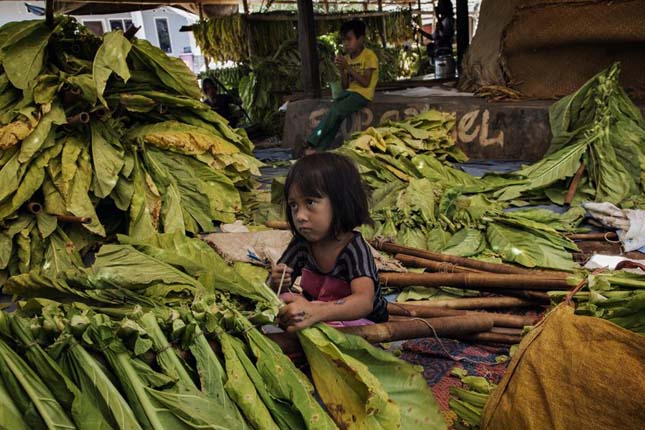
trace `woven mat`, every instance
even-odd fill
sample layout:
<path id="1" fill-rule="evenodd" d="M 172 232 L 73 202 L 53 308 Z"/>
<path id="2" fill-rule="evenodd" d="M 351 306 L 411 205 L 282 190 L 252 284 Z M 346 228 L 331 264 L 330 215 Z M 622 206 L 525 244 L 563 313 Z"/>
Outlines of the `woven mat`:
<path id="1" fill-rule="evenodd" d="M 481 376 L 494 383 L 499 383 L 508 366 L 508 362 L 494 365 L 496 357 L 503 355 L 508 355 L 509 351 L 508 347 L 497 347 L 469 344 L 450 339 L 440 339 L 449 354 L 455 357 L 466 358 L 457 362 L 448 356 L 436 338 L 425 338 L 405 342 L 402 346 L 402 352 L 401 359 L 424 368 L 424 376 L 432 390 L 441 410 L 450 427 L 456 418 L 455 413 L 450 410 L 448 404 L 450 396 L 449 389 L 453 386 L 461 386 L 459 378 L 450 376 L 451 369 L 458 367 L 466 369 L 469 375 Z"/>

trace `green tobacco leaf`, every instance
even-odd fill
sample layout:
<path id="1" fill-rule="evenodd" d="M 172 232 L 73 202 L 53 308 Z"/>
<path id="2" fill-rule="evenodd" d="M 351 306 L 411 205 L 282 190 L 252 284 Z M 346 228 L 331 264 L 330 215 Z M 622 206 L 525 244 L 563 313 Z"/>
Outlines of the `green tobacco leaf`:
<path id="1" fill-rule="evenodd" d="M 110 379 L 105 373 L 94 357 L 90 355 L 84 347 L 68 336 L 63 342 L 69 342 L 69 346 L 62 352 L 61 363 L 66 372 L 72 377 L 83 393 L 90 400 L 92 404 L 96 405 L 115 430 L 142 430 L 131 408 Z"/>
<path id="2" fill-rule="evenodd" d="M 302 420 L 301 429 L 314 430 L 337 429 L 337 427 L 329 416 L 313 397 L 313 388 L 303 374 L 290 360 L 286 359 L 279 347 L 251 325 L 251 323 L 236 312 L 237 322 L 244 333 L 248 345 L 255 359 L 256 368 L 270 393 L 278 401 L 290 406 L 292 413 L 298 414 Z"/>
<path id="3" fill-rule="evenodd" d="M 446 429 L 447 427 L 437 403 L 422 374 L 421 368 L 413 366 L 380 349 L 376 348 L 358 336 L 345 335 L 321 323 L 313 327 L 297 332 L 311 366 L 313 376 L 318 392 L 332 414 L 343 418 L 337 422 L 350 424 L 349 428 L 366 429 Z M 358 424 L 362 420 L 361 426 L 353 426 L 354 416 Z M 337 389 L 342 386 L 354 387 L 347 390 Z"/>
<path id="4" fill-rule="evenodd" d="M 21 413 L 13 399 L 13 395 L 9 393 L 2 379 L 0 379 L 0 428 L 8 430 L 23 430 L 30 427 L 25 422 Z"/>
<path id="5" fill-rule="evenodd" d="M 248 368 L 252 368 L 252 364 L 244 352 L 243 347 L 237 339 L 222 331 L 218 336 L 224 357 L 227 379 L 225 386 L 226 391 L 236 403 L 251 425 L 258 430 L 277 430 L 280 428 L 274 420 L 258 392 L 258 389 L 266 393 L 266 389 L 261 386 L 256 387 L 245 369 L 245 364 Z"/>
<path id="6" fill-rule="evenodd" d="M 33 369 L 18 356 L 4 341 L 0 340 L 0 361 L 3 367 L 7 368 L 13 374 L 27 394 L 49 430 L 70 430 L 77 428 L 64 411 L 52 393 L 43 382 Z"/>
<path id="7" fill-rule="evenodd" d="M 557 246 L 543 237 L 534 235 L 527 231 L 505 226 L 495 223 L 489 223 L 487 230 L 487 238 L 491 249 L 502 257 L 506 262 L 513 262 L 528 267 L 537 267 L 561 270 L 570 271 L 578 267 L 572 260 L 571 254 L 561 246 Z"/>
<path id="8" fill-rule="evenodd" d="M 13 333 L 26 348 L 24 355 L 28 362 L 39 375 L 66 412 L 70 414 L 79 430 L 106 430 L 111 428 L 97 409 L 63 371 L 55 361 L 37 344 L 32 332 L 30 321 L 13 315 L 10 319 L 10 325 Z"/>
<path id="9" fill-rule="evenodd" d="M 137 39 L 132 44 L 131 56 L 133 54 L 152 72 L 171 90 L 195 99 L 199 99 L 201 95 L 195 76 L 181 59 L 169 56 L 160 49 L 152 45 L 147 40 Z"/>
<path id="10" fill-rule="evenodd" d="M 99 121 L 93 121 L 91 124 L 92 146 L 92 159 L 94 168 L 93 181 L 93 190 L 95 195 L 100 198 L 104 198 L 108 196 L 116 185 L 120 172 L 124 165 L 124 152 L 122 148 L 118 137 L 113 131 L 108 129 L 105 124 Z"/>
<path id="11" fill-rule="evenodd" d="M 9 79 L 16 88 L 25 89 L 39 76 L 43 68 L 45 59 L 47 45 L 51 36 L 56 30 L 41 20 L 40 22 L 24 27 L 24 31 L 19 33 L 22 37 L 17 39 L 18 34 L 14 37 L 10 37 L 7 41 L 7 48 L 2 58 L 2 64 Z"/>
<path id="12" fill-rule="evenodd" d="M 54 103 L 50 111 L 44 115 L 32 133 L 24 139 L 21 145 L 18 160 L 21 163 L 26 163 L 44 147 L 49 139 L 53 144 L 54 138 L 52 131 L 52 126 L 66 123 L 65 112 L 59 104 Z"/>
<path id="13" fill-rule="evenodd" d="M 484 236 L 480 230 L 469 228 L 464 228 L 453 235 L 441 251 L 442 253 L 464 257 L 468 257 L 476 255 L 483 251 L 485 244 Z"/>
<path id="14" fill-rule="evenodd" d="M 103 37 L 103 42 L 97 51 L 93 63 L 92 72 L 98 98 L 106 107 L 107 105 L 103 95 L 108 79 L 113 72 L 127 82 L 130 77 L 130 74 L 126 59 L 131 48 L 130 42 L 126 39 L 121 31 L 115 31 L 107 33 Z"/>
<path id="15" fill-rule="evenodd" d="M 538 162 L 515 172 L 519 176 L 525 176 L 528 180 L 527 184 L 509 186 L 494 194 L 500 200 L 512 200 L 518 198 L 524 192 L 546 187 L 562 179 L 573 176 L 579 168 L 582 156 L 586 151 L 590 143 L 589 139 L 581 139 L 544 158 Z"/>
<path id="16" fill-rule="evenodd" d="M 188 275 L 163 262 L 138 251 L 129 245 L 104 245 L 96 256 L 96 260 L 88 274 L 88 279 L 92 284 L 104 288 L 114 286 L 131 289 L 141 289 L 158 284 L 164 284 L 170 286 L 176 286 L 183 290 L 187 290 L 192 292 L 204 288 L 195 279 Z"/>

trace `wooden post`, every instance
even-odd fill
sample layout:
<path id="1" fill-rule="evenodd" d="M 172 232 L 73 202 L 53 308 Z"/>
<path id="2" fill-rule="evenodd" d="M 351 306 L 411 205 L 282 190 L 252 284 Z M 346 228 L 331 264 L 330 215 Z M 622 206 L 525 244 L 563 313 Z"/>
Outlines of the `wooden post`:
<path id="1" fill-rule="evenodd" d="M 462 60 L 469 45 L 469 23 L 468 0 L 456 0 L 456 27 L 457 49 L 457 66 L 460 70 Z"/>
<path id="2" fill-rule="evenodd" d="M 45 7 L 45 16 L 46 22 L 49 27 L 53 26 L 54 21 L 53 0 L 46 0 Z"/>
<path id="3" fill-rule="evenodd" d="M 298 8 L 298 40 L 299 50 L 302 61 L 302 70 L 303 84 L 305 92 L 311 92 L 315 98 L 320 97 L 321 90 L 320 85 L 319 64 L 317 52 L 313 4 L 312 0 L 297 0 Z"/>
<path id="4" fill-rule="evenodd" d="M 249 9 L 248 0 L 243 0 L 243 10 L 245 15 L 248 15 L 249 13 Z"/>
<path id="5" fill-rule="evenodd" d="M 384 50 L 387 46 L 386 27 L 386 23 L 385 16 L 382 16 L 380 20 L 380 29 L 379 29 L 381 41 Z M 378 0 L 378 12 L 382 14 L 383 10 L 382 0 Z"/>

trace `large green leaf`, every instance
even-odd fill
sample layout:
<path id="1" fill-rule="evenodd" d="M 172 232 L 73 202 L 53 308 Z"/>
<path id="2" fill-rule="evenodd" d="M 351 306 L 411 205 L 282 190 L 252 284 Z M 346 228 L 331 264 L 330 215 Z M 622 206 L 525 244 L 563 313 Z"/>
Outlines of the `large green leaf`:
<path id="1" fill-rule="evenodd" d="M 245 369 L 245 365 L 249 368 L 253 367 L 249 359 L 243 351 L 243 347 L 237 339 L 222 331 L 218 336 L 221 347 L 226 369 L 227 379 L 225 386 L 226 391 L 235 401 L 253 427 L 258 430 L 278 430 L 279 427 L 274 420 L 258 392 L 260 390 L 267 391 L 261 385 L 256 387 Z"/>
<path id="2" fill-rule="evenodd" d="M 36 23 L 29 23 L 13 36 L 8 38 L 5 46 L 6 50 L 2 58 L 2 65 L 10 81 L 16 88 L 25 89 L 36 80 L 43 68 L 46 54 L 46 50 L 50 37 L 57 30 L 41 20 Z"/>
<path id="3" fill-rule="evenodd" d="M 448 241 L 445 246 L 441 251 L 442 253 L 464 257 L 468 257 L 476 255 L 483 251 L 485 244 L 484 236 L 480 230 L 469 228 L 464 228 L 453 235 Z"/>
<path id="4" fill-rule="evenodd" d="M 487 238 L 491 249 L 506 261 L 516 263 L 528 267 L 537 267 L 561 270 L 570 271 L 578 267 L 572 260 L 571 254 L 562 246 L 558 246 L 541 236 L 538 236 L 527 231 L 501 225 L 493 222 L 488 224 L 487 231 Z"/>
<path id="5" fill-rule="evenodd" d="M 374 346 L 358 336 L 344 335 L 336 330 L 323 324 L 319 324 L 299 332 L 299 337 L 311 366 L 315 384 L 321 397 L 342 428 L 371 429 L 447 429 L 446 425 L 437 403 L 423 376 L 421 368 L 413 366 Z M 345 390 L 338 387 L 349 388 Z"/>
<path id="6" fill-rule="evenodd" d="M 586 151 L 590 143 L 590 139 L 581 139 L 568 145 L 546 157 L 534 164 L 515 172 L 519 176 L 525 177 L 529 180 L 526 184 L 509 186 L 494 194 L 500 200 L 512 200 L 518 198 L 523 192 L 543 188 L 549 186 L 557 181 L 574 175 L 580 166 L 582 156 Z"/>
<path id="7" fill-rule="evenodd" d="M 49 430 L 70 430 L 77 428 L 65 412 L 54 396 L 37 374 L 28 364 L 2 340 L 0 340 L 0 364 L 9 370 L 19 382 L 24 390 L 27 394 Z"/>
<path id="8" fill-rule="evenodd" d="M 152 45 L 147 40 L 137 39 L 133 42 L 131 53 L 135 55 L 151 72 L 155 73 L 164 85 L 179 94 L 182 94 L 195 99 L 199 99 L 201 95 L 197 82 L 196 77 L 181 59 L 169 56 L 160 49 Z"/>
<path id="9" fill-rule="evenodd" d="M 104 198 L 108 196 L 116 185 L 119 177 L 119 174 L 124 165 L 124 152 L 119 141 L 119 137 L 103 123 L 99 121 L 93 121 L 91 124 L 92 147 L 93 175 L 93 191 L 96 196 L 100 198 Z"/>
<path id="10" fill-rule="evenodd" d="M 96 92 L 99 99 L 103 104 L 107 106 L 103 95 L 108 79 L 113 72 L 127 82 L 130 77 L 130 72 L 127 64 L 126 59 L 131 48 L 130 42 L 126 39 L 121 31 L 114 31 L 108 33 L 103 36 L 103 42 L 97 51 L 93 64 L 93 78 L 96 88 Z"/>

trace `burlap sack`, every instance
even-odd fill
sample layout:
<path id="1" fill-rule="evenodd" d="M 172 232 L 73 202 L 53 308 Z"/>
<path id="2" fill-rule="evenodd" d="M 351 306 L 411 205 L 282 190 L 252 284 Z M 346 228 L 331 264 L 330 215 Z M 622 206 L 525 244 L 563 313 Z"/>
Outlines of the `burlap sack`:
<path id="1" fill-rule="evenodd" d="M 511 87 L 529 97 L 542 98 L 561 97 L 574 91 L 590 78 L 616 61 L 620 61 L 622 65 L 621 83 L 631 97 L 638 99 L 645 98 L 645 24 L 645 2 L 641 0 L 483 0 L 481 8 L 478 27 L 468 52 L 463 62 L 459 88 L 471 92 L 484 85 L 498 85 Z"/>
<path id="2" fill-rule="evenodd" d="M 645 382 L 645 338 L 599 318 L 574 315 L 573 307 L 562 304 L 550 313 L 537 327 L 522 340 L 520 347 L 502 381 L 487 403 L 482 416 L 481 430 L 632 430 L 645 428 Z"/>

